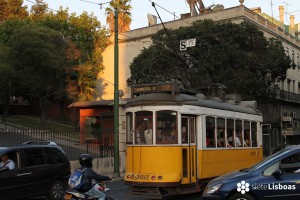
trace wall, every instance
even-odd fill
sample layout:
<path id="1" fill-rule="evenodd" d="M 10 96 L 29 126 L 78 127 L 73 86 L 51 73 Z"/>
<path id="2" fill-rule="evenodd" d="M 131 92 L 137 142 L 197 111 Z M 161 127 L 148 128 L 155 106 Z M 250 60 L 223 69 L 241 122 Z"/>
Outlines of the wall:
<path id="1" fill-rule="evenodd" d="M 95 172 L 108 176 L 112 177 L 113 175 L 114 167 L 113 162 L 114 164 L 114 158 L 112 157 L 110 158 L 95 158 L 93 161 L 93 168 L 95 171 Z M 79 168 L 80 166 L 79 161 L 70 161 L 71 167 L 71 172 L 73 173 L 75 169 Z M 124 173 L 121 173 L 122 178 L 124 175 Z"/>

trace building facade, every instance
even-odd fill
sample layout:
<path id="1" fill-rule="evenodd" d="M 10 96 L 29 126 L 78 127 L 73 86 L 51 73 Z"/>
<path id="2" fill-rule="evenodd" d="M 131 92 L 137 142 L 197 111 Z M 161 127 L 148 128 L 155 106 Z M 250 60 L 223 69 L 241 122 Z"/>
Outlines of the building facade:
<path id="1" fill-rule="evenodd" d="M 264 34 L 268 38 L 273 37 L 281 40 L 287 54 L 296 65 L 296 68 L 287 70 L 287 79 L 275 85 L 276 94 L 275 98 L 269 99 L 257 99 L 258 103 L 258 109 L 263 113 L 265 128 L 264 142 L 266 154 L 269 154 L 273 148 L 282 143 L 292 141 L 300 144 L 300 60 L 299 56 L 300 52 L 300 42 L 298 38 L 299 28 L 298 24 L 294 24 L 294 17 L 291 15 L 291 24 L 288 26 L 285 25 L 283 19 L 283 7 L 279 7 L 280 21 L 274 20 L 261 13 L 260 9 L 249 9 L 242 5 L 226 9 L 219 9 L 196 16 L 186 18 L 187 15 L 182 15 L 185 19 L 180 19 L 165 23 L 165 27 L 169 29 L 176 29 L 182 26 L 188 26 L 193 22 L 199 20 L 211 19 L 215 21 L 230 21 L 233 23 L 240 23 L 244 21 L 250 22 L 256 25 Z M 127 85 L 126 81 L 130 76 L 130 71 L 129 66 L 135 57 L 140 54 L 141 50 L 150 46 L 152 42 L 150 38 L 163 28 L 162 24 L 157 24 L 133 30 L 119 34 L 119 89 L 124 92 L 124 98 L 131 98 L 131 90 Z M 103 58 L 105 69 L 103 74 L 101 74 L 105 87 L 102 95 L 102 99 L 114 99 L 114 70 L 114 38 L 111 36 L 111 43 L 103 53 Z M 124 123 L 125 118 L 120 117 L 120 124 Z M 299 128 L 299 140 L 298 137 L 298 126 Z"/>

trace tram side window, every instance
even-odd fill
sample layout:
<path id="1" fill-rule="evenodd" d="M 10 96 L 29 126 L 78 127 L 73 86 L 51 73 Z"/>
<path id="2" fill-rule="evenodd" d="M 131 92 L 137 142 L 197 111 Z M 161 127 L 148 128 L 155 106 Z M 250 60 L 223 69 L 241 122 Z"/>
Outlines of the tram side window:
<path id="1" fill-rule="evenodd" d="M 225 133 L 225 119 L 223 118 L 217 118 L 217 147 L 224 147 L 226 146 Z"/>
<path id="2" fill-rule="evenodd" d="M 215 118 L 213 117 L 206 117 L 206 147 L 208 148 L 212 148 L 216 147 L 215 134 L 215 126 L 216 128 L 215 122 Z"/>
<path id="3" fill-rule="evenodd" d="M 251 147 L 251 143 L 250 130 L 250 122 L 248 121 L 244 121 L 244 143 L 245 141 L 244 146 L 247 147 Z"/>
<path id="4" fill-rule="evenodd" d="M 252 147 L 257 147 L 257 123 L 255 122 L 251 122 L 251 135 L 252 143 Z"/>
<path id="5" fill-rule="evenodd" d="M 156 143 L 159 144 L 177 144 L 178 142 L 177 113 L 176 111 L 166 110 L 162 111 L 157 111 L 156 114 L 157 117 L 156 122 Z"/>
<path id="6" fill-rule="evenodd" d="M 226 120 L 227 130 L 226 128 L 227 135 L 228 147 L 234 147 L 233 139 L 234 137 L 234 120 L 232 119 L 228 119 Z"/>
<path id="7" fill-rule="evenodd" d="M 235 134 L 236 132 L 235 139 L 235 147 L 242 147 L 242 146 L 244 139 L 243 128 L 242 124 L 242 120 L 236 120 L 235 123 Z"/>
<path id="8" fill-rule="evenodd" d="M 153 113 L 150 111 L 140 111 L 135 113 L 135 144 L 153 144 Z"/>
<path id="9" fill-rule="evenodd" d="M 133 114 L 131 113 L 126 113 L 126 143 L 128 144 L 132 144 L 133 142 L 133 132 L 134 134 L 133 127 Z"/>

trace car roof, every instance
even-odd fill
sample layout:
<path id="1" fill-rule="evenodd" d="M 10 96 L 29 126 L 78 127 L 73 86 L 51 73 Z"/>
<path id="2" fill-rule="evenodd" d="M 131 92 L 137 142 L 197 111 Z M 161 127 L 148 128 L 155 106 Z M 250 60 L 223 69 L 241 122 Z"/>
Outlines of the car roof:
<path id="1" fill-rule="evenodd" d="M 283 149 L 287 151 L 290 150 L 296 150 L 300 149 L 300 145 L 286 145 Z"/>
<path id="2" fill-rule="evenodd" d="M 0 147 L 0 152 L 5 150 L 9 147 Z"/>
<path id="3" fill-rule="evenodd" d="M 64 150 L 59 146 L 55 144 L 57 143 L 51 142 L 42 142 L 45 144 L 40 144 L 39 142 L 37 143 L 31 141 L 27 141 L 29 142 L 26 142 L 22 144 L 15 145 L 7 147 L 0 147 L 0 153 L 4 151 L 6 152 L 7 151 L 19 149 L 25 149 L 29 148 L 38 147 L 43 148 L 41 147 L 48 148 L 55 148 L 59 149 L 64 153 L 65 153 Z"/>

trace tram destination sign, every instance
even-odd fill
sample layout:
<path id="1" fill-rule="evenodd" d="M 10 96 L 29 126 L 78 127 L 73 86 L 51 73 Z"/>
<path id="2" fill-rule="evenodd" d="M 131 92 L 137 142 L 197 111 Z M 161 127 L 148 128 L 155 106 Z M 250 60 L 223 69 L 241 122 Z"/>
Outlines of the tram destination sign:
<path id="1" fill-rule="evenodd" d="M 136 85 L 132 87 L 132 94 L 134 95 L 150 93 L 158 93 L 167 92 L 172 93 L 179 92 L 179 87 L 177 84 L 173 83 L 159 83 L 155 84 L 148 84 Z"/>

